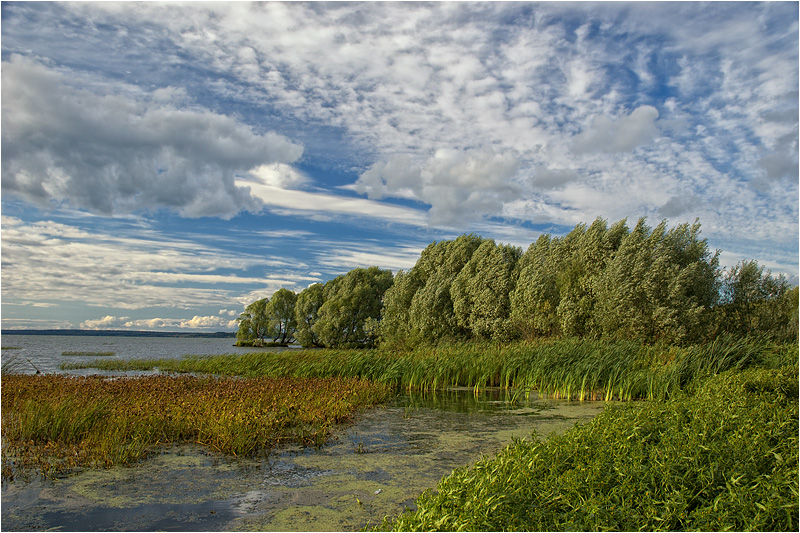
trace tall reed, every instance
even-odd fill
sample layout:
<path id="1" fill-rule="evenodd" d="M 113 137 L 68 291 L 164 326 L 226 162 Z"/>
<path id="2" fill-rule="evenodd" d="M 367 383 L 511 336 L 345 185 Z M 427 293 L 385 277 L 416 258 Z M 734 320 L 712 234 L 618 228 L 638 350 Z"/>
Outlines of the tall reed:
<path id="1" fill-rule="evenodd" d="M 96 361 L 89 363 L 61 364 L 64 369 L 90 367 L 111 370 L 139 370 L 157 367 L 165 371 L 205 373 L 220 375 L 287 377 L 355 377 L 383 383 L 400 390 L 437 390 L 455 387 L 469 387 L 479 390 L 486 387 L 502 387 L 525 392 L 536 391 L 543 396 L 584 400 L 604 400 L 663 399 L 688 386 L 693 380 L 734 368 L 741 369 L 763 364 L 783 349 L 758 340 L 723 337 L 707 344 L 685 348 L 663 344 L 645 345 L 636 342 L 577 339 L 544 340 L 506 344 L 458 341 L 418 347 L 412 351 L 395 353 L 379 350 L 307 350 L 251 353 L 243 355 L 189 356 L 179 359 L 119 361 Z M 787 350 L 797 353 L 797 344 Z"/>

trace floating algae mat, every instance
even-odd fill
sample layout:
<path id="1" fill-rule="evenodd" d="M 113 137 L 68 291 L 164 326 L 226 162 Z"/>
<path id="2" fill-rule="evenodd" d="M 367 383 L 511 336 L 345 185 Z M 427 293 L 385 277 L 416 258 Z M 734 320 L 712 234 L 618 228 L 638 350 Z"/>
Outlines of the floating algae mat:
<path id="1" fill-rule="evenodd" d="M 275 531 L 352 531 L 380 523 L 385 515 L 395 516 L 405 508 L 413 508 L 416 497 L 427 488 L 434 488 L 443 476 L 509 444 L 513 437 L 527 438 L 534 429 L 542 436 L 589 420 L 603 408 L 602 402 L 541 401 L 510 398 L 504 391 L 486 391 L 477 396 L 467 389 L 399 397 L 361 414 L 354 423 L 339 430 L 334 441 L 320 449 L 292 447 L 263 458 L 236 458 L 217 454 L 199 446 L 173 446 L 135 467 L 89 470 L 63 479 L 4 482 L 2 490 L 2 521 L 4 530 L 119 531 L 223 531 L 242 530 Z"/>

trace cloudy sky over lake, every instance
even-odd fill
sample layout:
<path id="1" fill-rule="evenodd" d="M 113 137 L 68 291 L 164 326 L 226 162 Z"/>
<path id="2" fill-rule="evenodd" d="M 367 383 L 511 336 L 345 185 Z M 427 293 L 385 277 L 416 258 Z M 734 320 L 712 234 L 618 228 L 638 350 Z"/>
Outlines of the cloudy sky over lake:
<path id="1" fill-rule="evenodd" d="M 597 219 L 679 223 L 700 220 L 711 249 L 720 249 L 723 266 L 750 258 L 798 282 L 798 6 L 797 2 L 627 3 L 318 3 L 2 2 L 2 328 L 229 329 L 245 305 L 282 287 L 297 291 L 358 267 L 411 268 L 427 243 L 471 232 L 525 248 L 541 234 L 563 235 L 579 223 Z"/>

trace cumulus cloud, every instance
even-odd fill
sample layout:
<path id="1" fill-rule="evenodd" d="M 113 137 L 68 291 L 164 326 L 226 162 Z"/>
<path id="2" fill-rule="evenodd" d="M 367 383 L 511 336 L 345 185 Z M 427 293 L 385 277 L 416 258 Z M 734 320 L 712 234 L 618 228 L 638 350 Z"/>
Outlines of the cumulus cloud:
<path id="1" fill-rule="evenodd" d="M 116 328 L 152 330 L 165 329 L 221 329 L 228 330 L 235 329 L 237 325 L 236 321 L 216 316 L 201 316 L 195 315 L 191 319 L 171 318 L 158 318 L 136 319 L 132 320 L 128 317 L 106 316 L 102 318 L 86 320 L 80 324 L 80 329 L 95 329 L 93 330 Z"/>
<path id="2" fill-rule="evenodd" d="M 248 175 L 251 179 L 255 179 L 266 185 L 282 188 L 294 188 L 306 184 L 310 181 L 309 178 L 299 171 L 289 165 L 281 163 L 273 163 L 266 165 L 262 165 L 250 171 Z"/>
<path id="3" fill-rule="evenodd" d="M 515 155 L 509 152 L 497 152 L 492 147 L 472 150 L 440 149 L 421 164 L 414 163 L 409 156 L 403 155 L 394 156 L 378 162 L 361 174 L 355 185 L 358 192 L 367 194 L 370 198 L 399 197 L 412 198 L 430 205 L 429 217 L 432 223 L 445 225 L 489 215 L 499 215 L 504 202 L 515 199 L 522 189 L 513 180 L 519 168 L 519 163 Z"/>
<path id="4" fill-rule="evenodd" d="M 129 319 L 129 317 L 116 317 L 107 315 L 99 319 L 92 319 L 84 321 L 80 325 L 80 329 L 92 329 L 96 330 L 101 329 L 108 329 L 124 325 Z"/>
<path id="5" fill-rule="evenodd" d="M 572 182 L 578 180 L 579 176 L 577 171 L 573 169 L 547 168 L 542 168 L 537 170 L 529 182 L 537 189 L 547 190 L 552 189 L 560 189 Z"/>
<path id="6" fill-rule="evenodd" d="M 603 115 L 597 116 L 592 119 L 590 126 L 575 138 L 574 145 L 574 151 L 579 154 L 585 153 L 602 152 L 610 153 L 619 152 L 629 152 L 637 147 L 651 142 L 659 132 L 655 122 L 659 115 L 658 110 L 651 106 L 646 105 L 639 107 L 632 111 L 630 115 L 616 119 Z"/>
<path id="7" fill-rule="evenodd" d="M 81 80 L 81 72 L 64 73 L 28 58 L 15 56 L 3 63 L 2 108 L 2 185 L 4 193 L 12 192 L 43 205 L 65 201 L 75 207 L 106 215 L 167 208 L 189 217 L 210 216 L 229 217 L 242 210 L 258 210 L 261 204 L 244 188 L 234 184 L 234 172 L 253 170 L 262 173 L 264 165 L 287 164 L 295 161 L 302 155 L 303 147 L 274 132 L 259 133 L 228 116 L 174 104 L 185 94 L 180 90 L 161 89 L 149 94 L 129 88 L 130 95 Z"/>

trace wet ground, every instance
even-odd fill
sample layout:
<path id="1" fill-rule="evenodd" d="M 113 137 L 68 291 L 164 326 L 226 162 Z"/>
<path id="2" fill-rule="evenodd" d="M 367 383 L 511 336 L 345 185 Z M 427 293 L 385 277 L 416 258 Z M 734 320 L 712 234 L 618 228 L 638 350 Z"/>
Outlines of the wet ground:
<path id="1" fill-rule="evenodd" d="M 541 435 L 560 432 L 594 417 L 605 405 L 601 402 L 536 401 L 523 399 L 515 401 L 502 391 L 490 391 L 477 397 L 469 389 L 424 395 L 402 396 L 382 406 L 361 413 L 353 424 L 342 428 L 331 443 L 320 449 L 290 448 L 263 458 L 230 458 L 190 445 L 169 447 L 136 467 L 86 471 L 63 479 L 4 482 L 2 489 L 2 531 L 36 530 L 85 531 L 254 531 L 352 531 L 378 524 L 384 516 L 395 516 L 407 508 L 413 508 L 416 497 L 455 469 L 475 462 L 483 455 L 491 455 L 511 442 L 512 436 L 527 438 L 534 429 Z"/>

